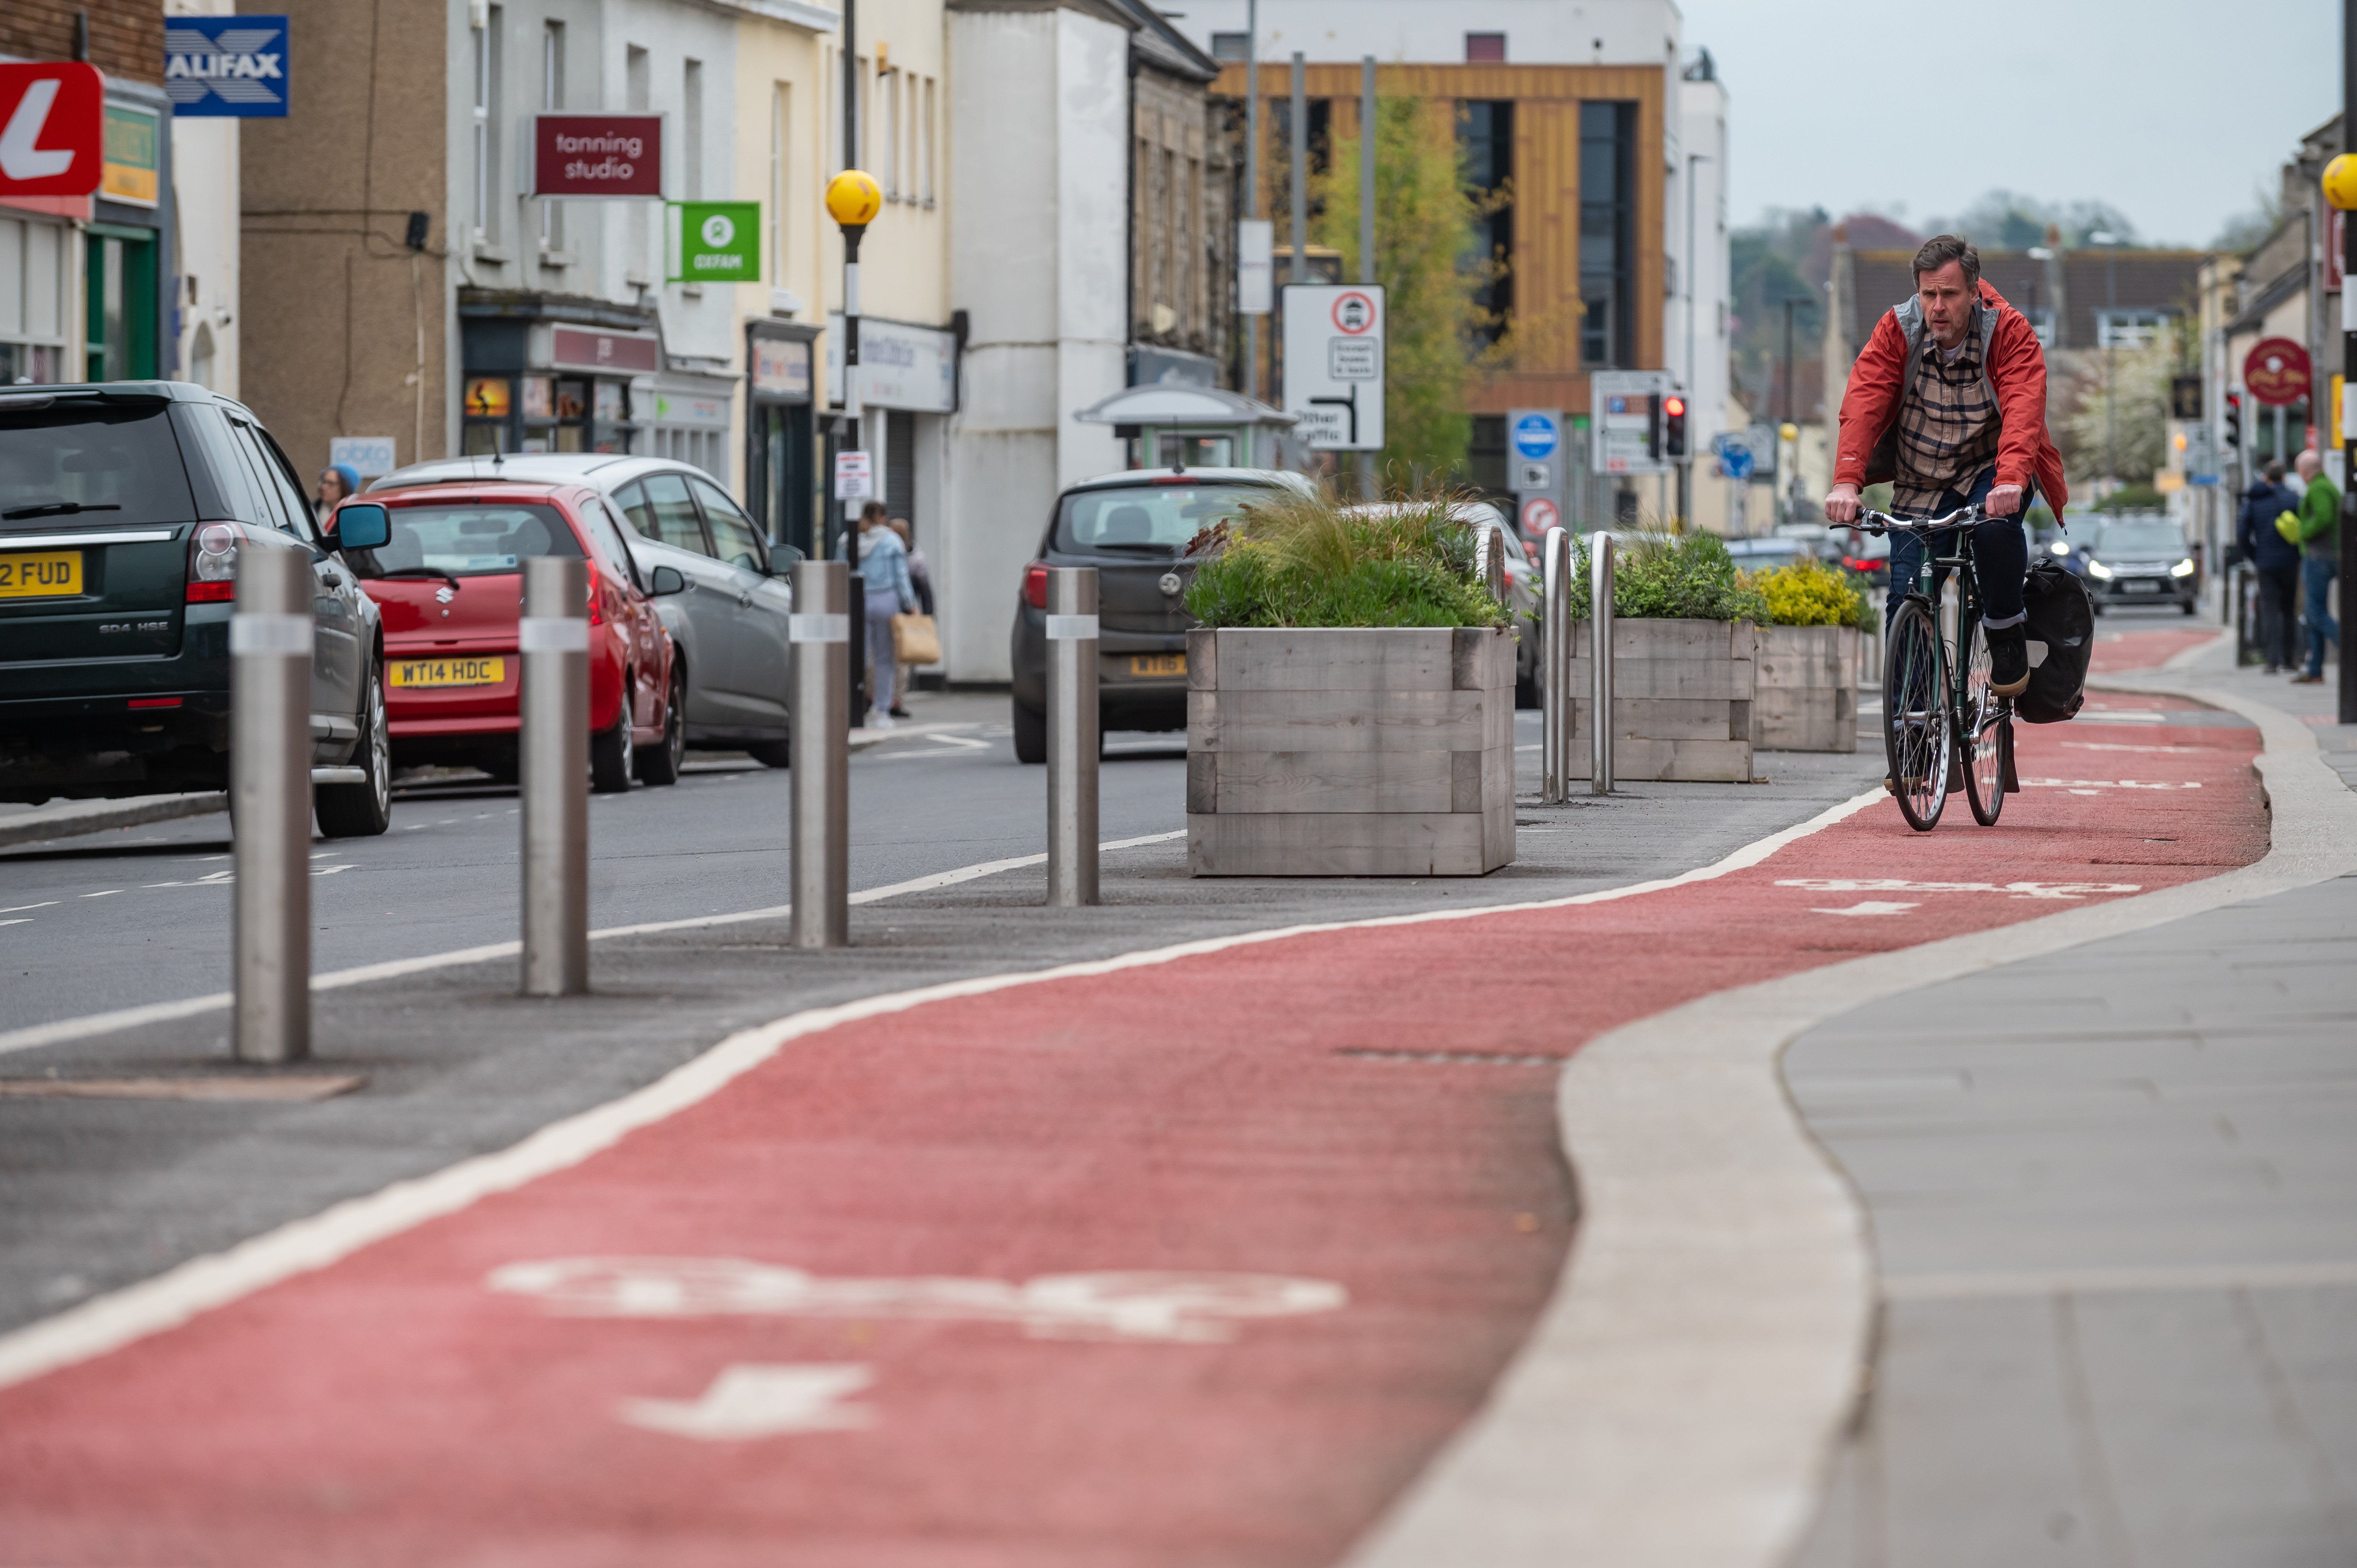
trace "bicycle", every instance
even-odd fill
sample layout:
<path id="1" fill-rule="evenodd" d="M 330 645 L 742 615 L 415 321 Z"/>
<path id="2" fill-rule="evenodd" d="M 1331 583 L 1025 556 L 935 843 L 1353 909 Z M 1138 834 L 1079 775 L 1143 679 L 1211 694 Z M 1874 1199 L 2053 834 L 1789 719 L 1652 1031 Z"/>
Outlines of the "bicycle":
<path id="1" fill-rule="evenodd" d="M 1891 789 L 1910 828 L 1928 832 L 1938 823 L 1951 790 L 1961 784 L 1975 819 L 1982 826 L 1996 825 L 2007 792 L 2015 789 L 2011 703 L 1991 691 L 1990 660 L 1972 543 L 1972 527 L 1987 517 L 1976 503 L 1941 518 L 1910 521 L 1863 508 L 1853 526 L 1879 535 L 1906 531 L 1921 538 L 1924 547 L 1916 582 L 1889 620 L 1883 671 L 1884 725 Z M 1953 570 L 1959 584 L 1954 646 L 1940 629 L 1939 576 Z M 1934 555 L 1934 535 L 1943 529 L 1956 529 L 1953 555 Z"/>

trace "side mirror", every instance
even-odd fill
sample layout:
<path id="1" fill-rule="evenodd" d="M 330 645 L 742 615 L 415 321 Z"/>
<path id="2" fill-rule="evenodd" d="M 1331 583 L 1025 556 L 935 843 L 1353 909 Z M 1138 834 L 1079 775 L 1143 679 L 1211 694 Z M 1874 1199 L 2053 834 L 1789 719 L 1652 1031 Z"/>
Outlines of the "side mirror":
<path id="1" fill-rule="evenodd" d="M 683 576 L 677 568 L 668 565 L 658 565 L 652 570 L 647 593 L 650 598 L 676 595 L 684 591 L 686 585 Z"/>
<path id="2" fill-rule="evenodd" d="M 774 543 L 770 546 L 770 576 L 782 579 L 790 577 L 792 566 L 806 558 L 804 552 L 795 546 L 783 543 Z"/>
<path id="3" fill-rule="evenodd" d="M 348 502 L 339 507 L 330 517 L 329 525 L 333 547 L 339 551 L 372 550 L 383 547 L 390 542 L 390 520 L 388 508 L 379 503 Z"/>

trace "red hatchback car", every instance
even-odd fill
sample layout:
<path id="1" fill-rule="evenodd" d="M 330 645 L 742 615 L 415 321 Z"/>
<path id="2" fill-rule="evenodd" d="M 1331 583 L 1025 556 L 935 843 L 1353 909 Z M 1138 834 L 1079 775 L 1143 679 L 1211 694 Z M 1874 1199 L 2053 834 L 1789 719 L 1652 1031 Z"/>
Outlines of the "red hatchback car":
<path id="1" fill-rule="evenodd" d="M 438 763 L 474 766 L 506 782 L 517 777 L 521 660 L 518 650 L 523 559 L 539 556 L 586 558 L 589 570 L 591 776 L 597 792 L 626 792 L 634 777 L 651 785 L 671 785 L 679 778 L 684 742 L 683 670 L 651 600 L 657 594 L 682 590 L 677 573 L 658 567 L 656 581 L 641 583 L 619 523 L 597 490 L 576 485 L 470 487 L 447 483 L 368 491 L 365 499 L 388 508 L 392 537 L 383 548 L 347 553 L 364 590 L 382 608 L 390 733 L 396 765 Z"/>

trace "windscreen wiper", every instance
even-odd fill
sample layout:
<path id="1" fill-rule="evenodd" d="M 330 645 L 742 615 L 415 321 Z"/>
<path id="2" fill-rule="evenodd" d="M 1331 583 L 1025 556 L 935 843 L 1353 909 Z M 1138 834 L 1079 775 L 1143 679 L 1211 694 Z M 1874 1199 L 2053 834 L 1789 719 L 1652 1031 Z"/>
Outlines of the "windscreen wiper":
<path id="1" fill-rule="evenodd" d="M 84 503 L 74 501 L 58 501 L 11 510 L 0 513 L 0 520 L 13 521 L 40 517 L 73 514 L 89 511 L 123 510 L 119 503 Z"/>
<path id="2" fill-rule="evenodd" d="M 447 582 L 455 594 L 462 586 L 455 575 L 446 570 L 422 566 L 413 566 L 382 571 L 377 574 L 378 580 L 406 578 L 435 578 Z"/>

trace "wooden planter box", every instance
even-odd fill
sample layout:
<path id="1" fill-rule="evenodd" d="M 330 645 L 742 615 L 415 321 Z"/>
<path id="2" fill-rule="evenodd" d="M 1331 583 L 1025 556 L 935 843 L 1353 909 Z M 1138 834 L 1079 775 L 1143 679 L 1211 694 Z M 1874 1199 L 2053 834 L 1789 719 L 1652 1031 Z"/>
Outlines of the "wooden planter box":
<path id="1" fill-rule="evenodd" d="M 1515 645 L 1510 631 L 1473 628 L 1198 629 L 1189 633 L 1188 832 L 1190 872 L 1197 875 L 1480 875 L 1513 860 L 1513 714 Z"/>
<path id="2" fill-rule="evenodd" d="M 1803 627 L 1771 626 L 1759 628 L 1752 715 L 1754 746 L 1773 750 L 1854 752 L 1857 749 L 1857 690 L 1861 634 L 1856 627 Z"/>
<path id="3" fill-rule="evenodd" d="M 1663 780 L 1749 782 L 1752 776 L 1757 630 L 1750 621 L 1617 618 L 1614 624 L 1614 775 L 1617 781 Z M 1592 674 L 1589 624 L 1575 624 L 1572 681 L 1575 723 L 1570 778 L 1591 778 Z"/>

